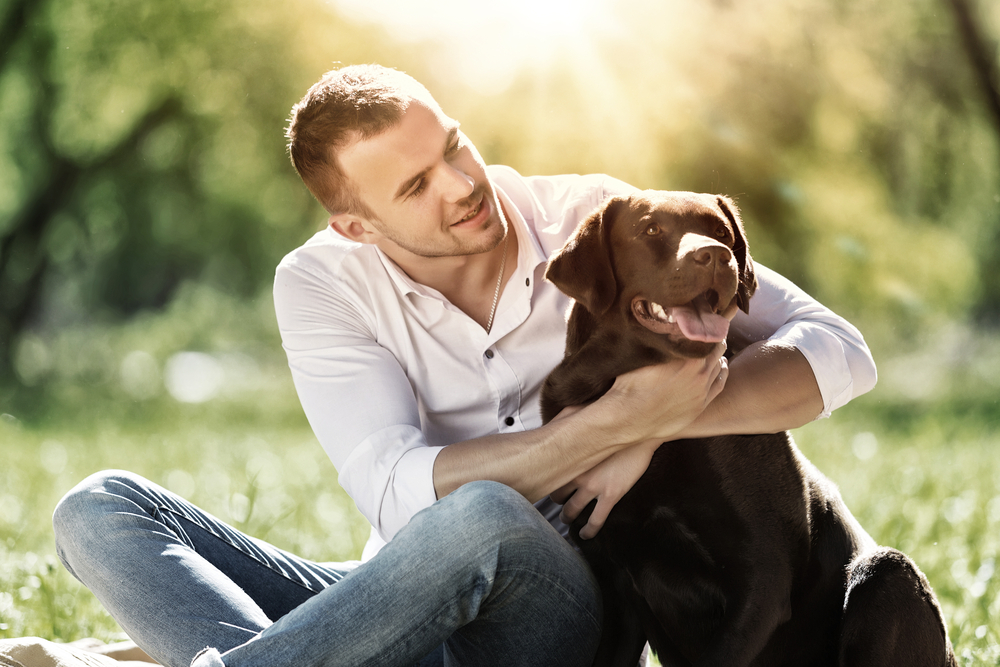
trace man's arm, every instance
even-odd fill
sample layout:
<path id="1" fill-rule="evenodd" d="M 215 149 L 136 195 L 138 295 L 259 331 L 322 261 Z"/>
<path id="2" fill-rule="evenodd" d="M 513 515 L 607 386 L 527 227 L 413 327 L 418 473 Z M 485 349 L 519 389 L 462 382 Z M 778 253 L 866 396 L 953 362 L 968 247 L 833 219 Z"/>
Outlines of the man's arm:
<path id="1" fill-rule="evenodd" d="M 797 428 L 816 419 L 824 410 L 823 398 L 809 362 L 797 348 L 765 341 L 752 344 L 730 361 L 730 373 L 724 390 L 702 413 L 672 439 L 730 434 L 772 433 Z"/>
<path id="2" fill-rule="evenodd" d="M 619 377 L 610 391 L 595 402 L 536 429 L 522 433 L 494 435 L 454 444 L 442 449 L 434 464 L 434 486 L 439 498 L 473 480 L 489 479 L 507 484 L 534 502 L 593 468 L 614 453 L 651 439 L 666 440 L 676 436 L 713 401 L 725 385 L 727 369 L 720 344 L 716 353 L 704 359 L 677 361 L 639 369 Z"/>

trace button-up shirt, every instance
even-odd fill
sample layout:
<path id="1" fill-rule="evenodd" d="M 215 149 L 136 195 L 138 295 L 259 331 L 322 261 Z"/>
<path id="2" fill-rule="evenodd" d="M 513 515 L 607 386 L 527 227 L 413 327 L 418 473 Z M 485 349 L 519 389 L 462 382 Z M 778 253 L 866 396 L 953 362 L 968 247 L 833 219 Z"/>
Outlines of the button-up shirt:
<path id="1" fill-rule="evenodd" d="M 561 247 L 579 223 L 610 196 L 631 194 L 635 188 L 605 175 L 525 177 L 505 166 L 490 166 L 487 172 L 517 233 L 518 263 L 499 300 L 490 333 L 436 291 L 412 280 L 377 247 L 348 241 L 327 227 L 285 257 L 277 268 L 274 290 L 277 319 L 296 389 L 310 425 L 339 473 L 339 482 L 374 528 L 364 558 L 370 557 L 419 511 L 437 500 L 433 480 L 434 459 L 444 446 L 486 435 L 539 428 L 539 391 L 546 376 L 563 357 L 566 329 L 565 316 L 571 300 L 543 278 L 547 259 Z M 755 268 L 760 285 L 748 314 L 738 313 L 731 327 L 754 339 L 768 338 L 798 348 L 811 365 L 824 400 L 823 416 L 875 385 L 875 366 L 859 331 L 776 273 L 757 264 Z M 546 499 L 538 503 L 539 510 L 564 533 L 556 505 Z"/>

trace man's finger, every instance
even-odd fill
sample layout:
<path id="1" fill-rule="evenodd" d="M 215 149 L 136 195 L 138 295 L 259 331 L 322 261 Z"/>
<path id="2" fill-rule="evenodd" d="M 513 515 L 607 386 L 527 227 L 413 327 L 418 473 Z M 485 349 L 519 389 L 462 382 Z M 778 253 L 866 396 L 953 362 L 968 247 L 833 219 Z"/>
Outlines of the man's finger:
<path id="1" fill-rule="evenodd" d="M 588 496 L 577 491 L 564 503 L 562 510 L 560 514 L 560 518 L 564 523 L 569 524 L 577 518 L 591 500 L 593 500 L 593 496 Z"/>
<path id="2" fill-rule="evenodd" d="M 606 501 L 603 497 L 598 499 L 597 505 L 588 520 L 588 523 L 580 530 L 580 537 L 585 540 L 594 538 L 603 526 L 609 514 L 615 503 Z"/>

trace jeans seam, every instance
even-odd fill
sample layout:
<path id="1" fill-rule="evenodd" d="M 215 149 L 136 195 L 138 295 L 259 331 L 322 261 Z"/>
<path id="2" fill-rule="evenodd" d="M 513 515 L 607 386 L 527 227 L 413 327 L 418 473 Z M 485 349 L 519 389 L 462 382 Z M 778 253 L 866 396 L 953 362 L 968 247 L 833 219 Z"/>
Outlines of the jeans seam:
<path id="1" fill-rule="evenodd" d="M 206 525 L 167 505 L 157 502 L 153 508 L 158 512 L 171 515 L 176 519 L 183 520 L 195 527 L 204 530 L 207 534 L 233 548 L 241 554 L 293 584 L 314 594 L 319 593 L 322 589 L 316 590 L 302 582 L 291 577 L 285 572 L 259 557 L 225 534 L 220 534 L 212 524 Z M 195 549 L 192 543 L 188 548 Z"/>

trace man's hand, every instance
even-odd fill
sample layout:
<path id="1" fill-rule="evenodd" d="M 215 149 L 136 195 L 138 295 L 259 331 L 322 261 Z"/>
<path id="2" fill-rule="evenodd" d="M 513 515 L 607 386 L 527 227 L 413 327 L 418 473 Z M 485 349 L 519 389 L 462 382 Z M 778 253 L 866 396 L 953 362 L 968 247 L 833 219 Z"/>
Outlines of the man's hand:
<path id="1" fill-rule="evenodd" d="M 729 372 L 727 360 L 723 356 L 727 345 L 723 341 L 705 358 L 672 360 L 665 363 L 643 367 L 619 376 L 610 390 L 592 406 L 605 410 L 611 421 L 621 425 L 617 428 L 621 443 L 636 443 L 652 440 L 666 441 L 672 439 L 700 415 L 705 409 L 724 389 Z"/>
<path id="2" fill-rule="evenodd" d="M 631 488 L 646 470 L 653 454 L 660 445 L 696 419 L 723 389 L 728 375 L 728 365 L 724 357 L 725 343 L 720 343 L 711 355 L 703 359 L 677 360 L 638 369 L 617 378 L 602 408 L 615 411 L 614 419 L 620 426 L 619 442 L 636 443 L 614 453 L 550 495 L 553 500 L 564 505 L 560 518 L 567 524 L 573 521 L 591 501 L 597 499 L 597 505 L 580 533 L 582 539 L 591 539 L 602 528 L 612 508 Z M 568 407 L 557 416 L 556 421 L 578 411 L 580 407 Z"/>
<path id="3" fill-rule="evenodd" d="M 615 453 L 593 468 L 551 494 L 552 500 L 564 505 L 560 517 L 564 523 L 570 524 L 592 500 L 597 500 L 597 505 L 579 534 L 582 539 L 592 539 L 603 526 L 612 508 L 631 488 L 646 470 L 653 454 L 662 442 L 658 440 L 651 440 Z"/>

